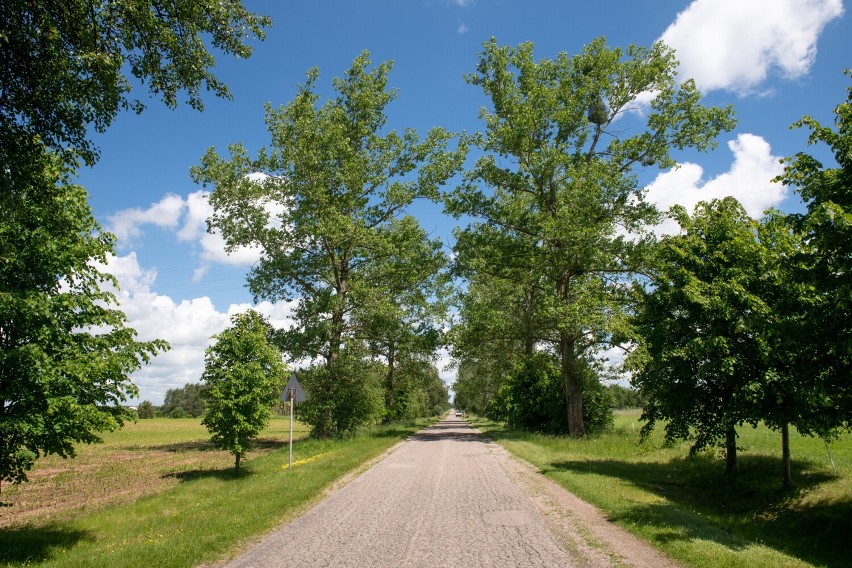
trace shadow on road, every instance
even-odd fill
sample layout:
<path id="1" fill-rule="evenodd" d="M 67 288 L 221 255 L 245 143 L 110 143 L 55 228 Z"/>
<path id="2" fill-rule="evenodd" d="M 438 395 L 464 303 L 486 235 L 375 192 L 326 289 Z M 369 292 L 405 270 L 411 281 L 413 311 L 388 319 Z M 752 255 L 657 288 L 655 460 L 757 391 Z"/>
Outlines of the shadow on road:
<path id="1" fill-rule="evenodd" d="M 427 442 L 449 440 L 468 442 L 488 442 L 481 437 L 469 428 L 468 424 L 464 420 L 450 418 L 442 421 L 421 431 L 410 437 L 411 440 Z"/>

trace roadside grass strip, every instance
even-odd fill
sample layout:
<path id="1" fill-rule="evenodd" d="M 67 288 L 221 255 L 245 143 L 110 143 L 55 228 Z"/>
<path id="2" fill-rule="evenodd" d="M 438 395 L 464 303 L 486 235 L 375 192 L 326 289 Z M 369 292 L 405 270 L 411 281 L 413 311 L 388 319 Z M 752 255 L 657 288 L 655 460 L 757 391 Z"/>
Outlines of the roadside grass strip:
<path id="1" fill-rule="evenodd" d="M 794 489 L 785 491 L 781 485 L 780 434 L 762 426 L 738 428 L 739 472 L 732 477 L 725 474 L 724 454 L 714 449 L 689 458 L 689 443 L 666 444 L 659 427 L 648 440 L 640 441 L 639 411 L 619 413 L 613 431 L 585 439 L 541 435 L 511 430 L 502 425 L 476 417 L 472 425 L 516 455 L 536 466 L 541 472 L 581 498 L 599 508 L 612 521 L 655 546 L 686 566 L 713 568 L 841 567 L 850 565 L 852 549 L 852 437 L 849 433 L 827 445 L 823 441 L 791 433 Z"/>
<path id="2" fill-rule="evenodd" d="M 14 524 L 0 528 L 0 566 L 89 567 L 115 568 L 189 567 L 233 557 L 263 534 L 300 514 L 322 497 L 325 488 L 344 475 L 434 421 L 420 421 L 414 424 L 383 427 L 343 440 L 325 441 L 306 439 L 294 444 L 294 467 L 285 477 L 281 468 L 282 458 L 287 459 L 287 445 L 257 457 L 249 456 L 239 476 L 235 476 L 232 465 L 186 472 L 178 485 L 158 494 L 143 497 L 130 504 L 115 505 L 77 515 L 70 519 L 27 524 Z"/>

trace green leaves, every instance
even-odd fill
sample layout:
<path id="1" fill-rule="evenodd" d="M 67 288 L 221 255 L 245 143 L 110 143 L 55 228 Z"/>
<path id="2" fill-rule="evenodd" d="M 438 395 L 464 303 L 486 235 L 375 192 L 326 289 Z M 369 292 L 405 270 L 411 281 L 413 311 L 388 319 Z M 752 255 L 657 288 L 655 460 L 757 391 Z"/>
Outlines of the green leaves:
<path id="1" fill-rule="evenodd" d="M 803 349 L 807 352 L 806 366 L 820 386 L 824 407 L 813 416 L 823 433 L 834 427 L 852 428 L 852 390 L 849 379 L 852 368 L 852 254 L 852 144 L 852 87 L 848 87 L 846 100 L 835 107 L 834 127 L 826 126 L 807 116 L 794 124 L 795 128 L 805 127 L 810 130 L 809 145 L 823 145 L 833 154 L 836 167 L 827 167 L 811 155 L 801 152 L 786 161 L 784 173 L 776 180 L 794 187 L 807 205 L 807 213 L 792 216 L 795 228 L 805 245 L 803 253 L 796 258 L 800 266 L 795 275 L 796 283 L 813 289 L 806 316 L 806 324 L 813 332 L 804 334 Z M 846 70 L 847 75 L 852 76 L 852 70 Z"/>
<path id="2" fill-rule="evenodd" d="M 387 359 L 388 344 L 423 354 L 421 338 L 430 337 L 440 310 L 427 307 L 445 284 L 438 275 L 445 261 L 440 249 L 404 211 L 415 199 L 437 199 L 439 188 L 460 168 L 467 149 L 464 142 L 451 149 L 453 136 L 442 129 L 433 129 L 423 140 L 414 130 L 384 132 L 385 108 L 396 96 L 386 85 L 391 62 L 372 66 L 367 51 L 358 56 L 344 76 L 333 81 L 338 97 L 321 102 L 315 91 L 318 71 L 310 70 L 295 99 L 277 109 L 267 106 L 266 121 L 272 143 L 251 159 L 241 145 L 231 146 L 229 158 L 222 158 L 211 149 L 192 172 L 197 181 L 214 186 L 210 199 L 215 211 L 209 226 L 220 230 L 229 248 L 252 246 L 262 250 L 262 260 L 253 268 L 248 284 L 257 299 L 299 298 L 296 327 L 276 334 L 276 339 L 292 359 L 323 360 L 325 370 L 316 370 L 317 384 L 346 386 L 346 380 L 361 377 L 363 384 L 352 383 L 352 396 L 371 392 L 372 373 L 352 374 L 358 365 L 348 359 L 355 354 Z M 346 392 L 319 387 L 309 406 L 315 410 L 317 433 L 330 436 L 348 428 L 335 417 L 347 416 Z M 262 171 L 267 177 L 261 181 L 252 175 Z M 362 423 L 346 418 L 345 424 Z"/>
<path id="3" fill-rule="evenodd" d="M 0 227 L 0 480 L 23 482 L 34 459 L 43 454 L 74 455 L 74 443 L 98 442 L 98 432 L 116 429 L 135 414 L 121 406 L 138 391 L 128 376 L 168 345 L 163 341 L 136 342 L 134 330 L 125 327 L 126 316 L 114 307 L 117 301 L 104 287 L 115 283 L 112 277 L 100 271 L 95 262 L 104 262 L 113 251 L 113 236 L 102 233 L 87 204 L 85 190 L 68 182 L 72 172 L 57 156 L 47 153 L 37 156 L 41 170 L 32 172 L 27 182 L 0 196 L 0 207 L 6 216 Z"/>
<path id="4" fill-rule="evenodd" d="M 202 422 L 213 435 L 212 441 L 216 447 L 230 451 L 235 457 L 235 467 L 238 474 L 241 458 L 252 449 L 253 440 L 267 424 L 272 412 L 272 406 L 277 402 L 286 381 L 284 375 L 286 368 L 283 363 L 281 353 L 268 342 L 273 328 L 258 312 L 251 310 L 231 317 L 232 326 L 216 336 L 216 343 L 206 350 L 204 374 L 202 378 L 206 386 L 201 395 L 206 403 L 206 411 Z"/>
<path id="5" fill-rule="evenodd" d="M 479 143 L 484 154 L 465 176 L 464 183 L 446 199 L 447 210 L 455 216 L 472 215 L 476 221 L 456 234 L 459 272 L 471 277 L 472 286 L 513 287 L 513 297 L 536 296 L 526 318 L 540 326 L 532 342 L 548 342 L 560 353 L 571 434 L 583 435 L 581 386 L 575 370 L 619 329 L 627 300 L 624 283 L 643 269 L 647 258 L 645 226 L 656 223 L 659 215 L 652 205 L 645 202 L 632 169 L 639 167 L 672 167 L 671 148 L 710 149 L 717 134 L 734 126 L 732 110 L 702 107 L 693 83 L 675 84 L 676 61 L 671 50 L 659 43 L 649 47 L 611 48 L 599 37 L 572 58 L 563 53 L 552 59 L 534 60 L 532 43 L 511 47 L 499 46 L 494 38 L 484 44 L 476 72 L 468 76 L 467 81 L 482 88 L 492 107 L 482 111 L 486 130 Z M 650 112 L 643 118 L 642 101 L 650 97 Z M 529 334 L 524 349 L 529 352 Z"/>

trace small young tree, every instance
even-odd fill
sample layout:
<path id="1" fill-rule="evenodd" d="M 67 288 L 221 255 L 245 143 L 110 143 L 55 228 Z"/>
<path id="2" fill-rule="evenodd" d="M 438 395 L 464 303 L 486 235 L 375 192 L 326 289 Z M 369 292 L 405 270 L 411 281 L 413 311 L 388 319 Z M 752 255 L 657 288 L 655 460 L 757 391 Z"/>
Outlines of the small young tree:
<path id="1" fill-rule="evenodd" d="M 216 447 L 230 451 L 235 457 L 235 473 L 239 474 L 241 458 L 252 448 L 253 440 L 267 424 L 281 389 L 285 368 L 279 351 L 267 341 L 272 328 L 262 315 L 254 311 L 232 315 L 232 326 L 216 336 L 217 342 L 206 351 L 203 381 L 207 386 L 202 395 L 206 403 L 207 411 L 202 422 L 213 435 L 212 442 Z"/>

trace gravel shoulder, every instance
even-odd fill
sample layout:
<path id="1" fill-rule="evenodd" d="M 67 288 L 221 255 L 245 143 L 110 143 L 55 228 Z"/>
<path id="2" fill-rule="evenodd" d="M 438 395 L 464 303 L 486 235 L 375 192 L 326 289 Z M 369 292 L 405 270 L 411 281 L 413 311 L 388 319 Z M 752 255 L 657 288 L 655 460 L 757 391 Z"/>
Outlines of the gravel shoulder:
<path id="1" fill-rule="evenodd" d="M 608 522 L 600 513 L 536 471 L 532 466 L 515 458 L 498 445 L 482 438 L 465 423 L 452 415 L 393 448 L 386 457 L 341 487 L 299 518 L 278 529 L 226 566 L 237 568 L 277 566 L 323 567 L 498 567 L 608 566 L 667 567 L 676 565 L 653 548 Z"/>

